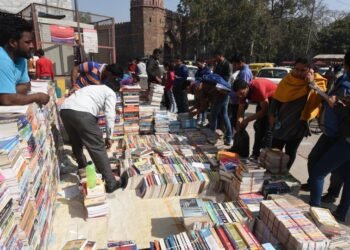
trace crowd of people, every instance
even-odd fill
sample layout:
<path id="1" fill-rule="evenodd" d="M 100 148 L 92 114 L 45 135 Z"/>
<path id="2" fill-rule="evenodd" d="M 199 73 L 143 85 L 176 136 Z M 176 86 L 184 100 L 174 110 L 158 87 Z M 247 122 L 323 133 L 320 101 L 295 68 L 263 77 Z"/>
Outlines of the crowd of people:
<path id="1" fill-rule="evenodd" d="M 74 68 L 71 75 L 72 87 L 70 94 L 62 105 L 60 114 L 80 169 L 86 166 L 86 160 L 82 148 L 86 147 L 98 170 L 102 175 L 106 183 L 106 191 L 111 192 L 125 185 L 125 180 L 118 181 L 114 178 L 110 168 L 106 151 L 111 145 L 115 116 L 115 92 L 119 90 L 121 82 L 132 84 L 137 81 L 136 75 L 147 75 L 149 84 L 164 84 L 166 106 L 170 112 L 179 113 L 188 112 L 197 119 L 201 126 L 207 126 L 214 131 L 221 128 L 225 135 L 225 145 L 233 146 L 235 134 L 245 130 L 249 122 L 254 122 L 254 143 L 251 159 L 256 160 L 263 148 L 277 148 L 284 151 L 289 157 L 288 167 L 291 168 L 295 160 L 298 148 L 303 138 L 310 135 L 309 122 L 318 117 L 323 133 L 309 155 L 307 168 L 309 176 L 308 182 L 302 188 L 310 191 L 310 205 L 321 206 L 321 201 L 332 203 L 344 187 L 340 202 L 333 215 L 340 221 L 344 221 L 350 206 L 350 144 L 350 83 L 349 79 L 350 67 L 350 52 L 345 53 L 343 74 L 327 88 L 327 79 L 314 71 L 312 66 L 306 58 L 297 58 L 291 72 L 277 85 L 267 79 L 255 78 L 241 54 L 237 53 L 228 61 L 220 50 L 215 53 L 215 66 L 211 69 L 202 58 L 196 61 L 198 68 L 194 80 L 188 80 L 188 69 L 180 56 L 172 62 L 164 63 L 166 73 L 162 72 L 160 65 L 161 50 L 156 48 L 146 64 L 140 60 L 131 61 L 128 68 L 129 74 L 125 74 L 119 64 L 102 64 L 90 61 L 82 63 Z M 30 86 L 27 63 L 34 48 L 31 24 L 19 17 L 11 16 L 0 17 L 0 25 L 2 32 L 0 39 L 0 57 L 2 64 L 0 68 L 0 105 L 23 105 L 35 102 L 42 106 L 49 101 L 49 96 L 41 93 L 29 94 Z M 36 65 L 37 70 L 36 77 L 43 79 L 54 79 L 52 68 L 45 57 L 43 51 L 39 50 Z M 107 139 L 103 140 L 96 118 L 101 109 L 106 113 Z M 326 196 L 322 197 L 324 179 L 330 173 L 332 174 L 330 187 Z M 256 103 L 256 113 L 247 115 L 244 112 L 251 103 Z M 189 92 L 195 96 L 193 105 L 189 105 L 188 96 Z M 232 72 L 239 72 L 234 78 Z"/>

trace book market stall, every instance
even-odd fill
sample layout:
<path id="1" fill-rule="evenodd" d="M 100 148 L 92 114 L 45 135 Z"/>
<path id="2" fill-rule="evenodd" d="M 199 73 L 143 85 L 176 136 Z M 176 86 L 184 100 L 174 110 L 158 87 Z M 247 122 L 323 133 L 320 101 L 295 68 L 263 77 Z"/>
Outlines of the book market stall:
<path id="1" fill-rule="evenodd" d="M 33 82 L 32 91 L 47 91 L 51 97 L 50 103 L 42 107 L 32 105 L 7 108 L 0 107 L 0 155 L 1 159 L 0 174 L 0 218 L 1 222 L 0 248 L 11 249 L 197 249 L 350 249 L 350 236 L 334 218 L 328 209 L 311 207 L 298 197 L 301 183 L 285 169 L 289 157 L 278 150 L 264 150 L 258 161 L 242 158 L 224 146 L 222 132 L 196 126 L 196 120 L 187 114 L 176 115 L 165 111 L 158 99 L 159 86 L 153 86 L 152 98 L 147 102 L 139 99 L 142 88 L 138 85 L 122 87 L 116 98 L 116 118 L 113 137 L 114 143 L 108 152 L 113 172 L 117 178 L 128 179 L 126 187 L 107 195 L 100 173 L 94 175 L 95 186 L 89 184 L 90 166 L 78 171 L 68 145 L 63 151 L 61 136 L 56 132 L 60 129 L 58 115 L 59 105 L 63 101 L 56 99 L 53 89 L 48 83 L 37 85 Z M 106 131 L 106 121 L 102 112 L 97 119 L 103 135 Z"/>
<path id="2" fill-rule="evenodd" d="M 79 173 L 79 179 L 82 184 L 83 195 L 79 194 L 79 189 L 73 196 L 61 193 L 63 202 L 59 206 L 58 213 L 62 216 L 71 215 L 72 221 L 59 221 L 59 225 L 69 228 L 69 232 L 60 233 L 58 228 L 54 229 L 55 240 L 54 247 L 61 248 L 66 244 L 79 244 L 82 250 L 85 244 L 91 244 L 98 249 L 333 249 L 346 249 L 350 247 L 348 234 L 326 208 L 312 208 L 298 197 L 301 184 L 286 168 L 288 156 L 277 150 L 264 150 L 257 162 L 243 158 L 223 146 L 223 135 L 220 131 L 214 132 L 206 128 L 196 126 L 196 120 L 187 114 L 176 115 L 165 110 L 155 95 L 157 86 L 152 86 L 153 90 L 148 102 L 140 101 L 137 94 L 141 88 L 137 86 L 125 86 L 118 95 L 116 107 L 116 121 L 113 146 L 109 153 L 115 175 L 129 179 L 126 187 L 106 196 L 103 189 L 90 190 L 84 186 L 85 172 Z M 70 180 L 65 182 L 66 189 L 75 187 L 76 183 Z M 103 113 L 100 117 L 101 130 L 104 131 Z"/>

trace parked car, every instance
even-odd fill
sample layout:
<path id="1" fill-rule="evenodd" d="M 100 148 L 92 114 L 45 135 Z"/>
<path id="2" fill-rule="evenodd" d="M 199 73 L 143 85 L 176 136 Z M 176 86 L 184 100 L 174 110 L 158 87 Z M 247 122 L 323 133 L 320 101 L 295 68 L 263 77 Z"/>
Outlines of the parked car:
<path id="1" fill-rule="evenodd" d="M 265 78 L 270 80 L 276 84 L 280 84 L 279 83 L 291 70 L 290 68 L 282 67 L 267 67 L 261 69 L 256 76 L 256 78 Z"/>

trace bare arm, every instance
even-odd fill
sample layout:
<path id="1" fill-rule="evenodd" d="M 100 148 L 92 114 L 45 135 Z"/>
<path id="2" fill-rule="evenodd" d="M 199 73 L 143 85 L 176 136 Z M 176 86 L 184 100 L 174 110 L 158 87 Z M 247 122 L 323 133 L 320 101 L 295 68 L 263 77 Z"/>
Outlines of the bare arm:
<path id="1" fill-rule="evenodd" d="M 31 84 L 29 83 L 25 83 L 21 84 L 17 84 L 16 87 L 16 93 L 18 94 L 25 95 L 29 92 L 31 88 Z"/>
<path id="2" fill-rule="evenodd" d="M 257 119 L 261 118 L 267 114 L 268 106 L 268 99 L 265 100 L 259 103 L 261 108 L 260 111 L 252 115 L 247 117 L 246 120 L 249 122 L 253 121 Z"/>
<path id="3" fill-rule="evenodd" d="M 36 93 L 34 94 L 29 95 L 17 94 L 0 94 L 0 105 L 6 106 L 17 105 L 25 105 L 36 102 L 37 103 L 41 105 L 44 104 L 48 103 L 48 102 L 50 98 L 47 94 L 41 93 Z"/>
<path id="4" fill-rule="evenodd" d="M 75 84 L 78 77 L 79 72 L 80 72 L 79 66 L 80 65 L 76 66 L 72 69 L 71 74 L 71 82 L 72 88 L 74 84 Z"/>

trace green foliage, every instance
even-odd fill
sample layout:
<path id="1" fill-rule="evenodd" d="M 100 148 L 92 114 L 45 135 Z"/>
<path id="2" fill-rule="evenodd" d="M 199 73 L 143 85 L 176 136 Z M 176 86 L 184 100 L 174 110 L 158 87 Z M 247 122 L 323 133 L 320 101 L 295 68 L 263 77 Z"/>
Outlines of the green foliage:
<path id="1" fill-rule="evenodd" d="M 225 52 L 227 57 L 238 51 L 244 54 L 253 61 L 268 61 L 279 62 L 283 60 L 292 60 L 299 56 L 312 56 L 317 51 L 322 50 L 326 50 L 333 47 L 340 50 L 344 45 L 333 45 L 337 42 L 330 38 L 339 33 L 342 28 L 332 28 L 323 34 L 323 30 L 319 35 L 320 41 L 326 40 L 328 45 L 323 47 L 318 44 L 316 33 L 317 33 L 319 23 L 324 23 L 320 20 L 324 17 L 323 13 L 325 8 L 322 4 L 318 4 L 313 0 L 200 0 L 180 0 L 178 7 L 178 12 L 183 16 L 182 20 L 186 44 L 186 57 L 193 55 L 209 58 L 213 56 L 215 50 L 219 49 Z M 343 42 L 349 44 L 350 36 L 344 36 Z M 350 33 L 350 18 L 347 22 L 347 29 Z M 344 27 L 340 23 L 337 27 Z M 307 50 L 310 55 L 305 55 Z M 312 19 L 312 12 L 315 13 Z"/>

